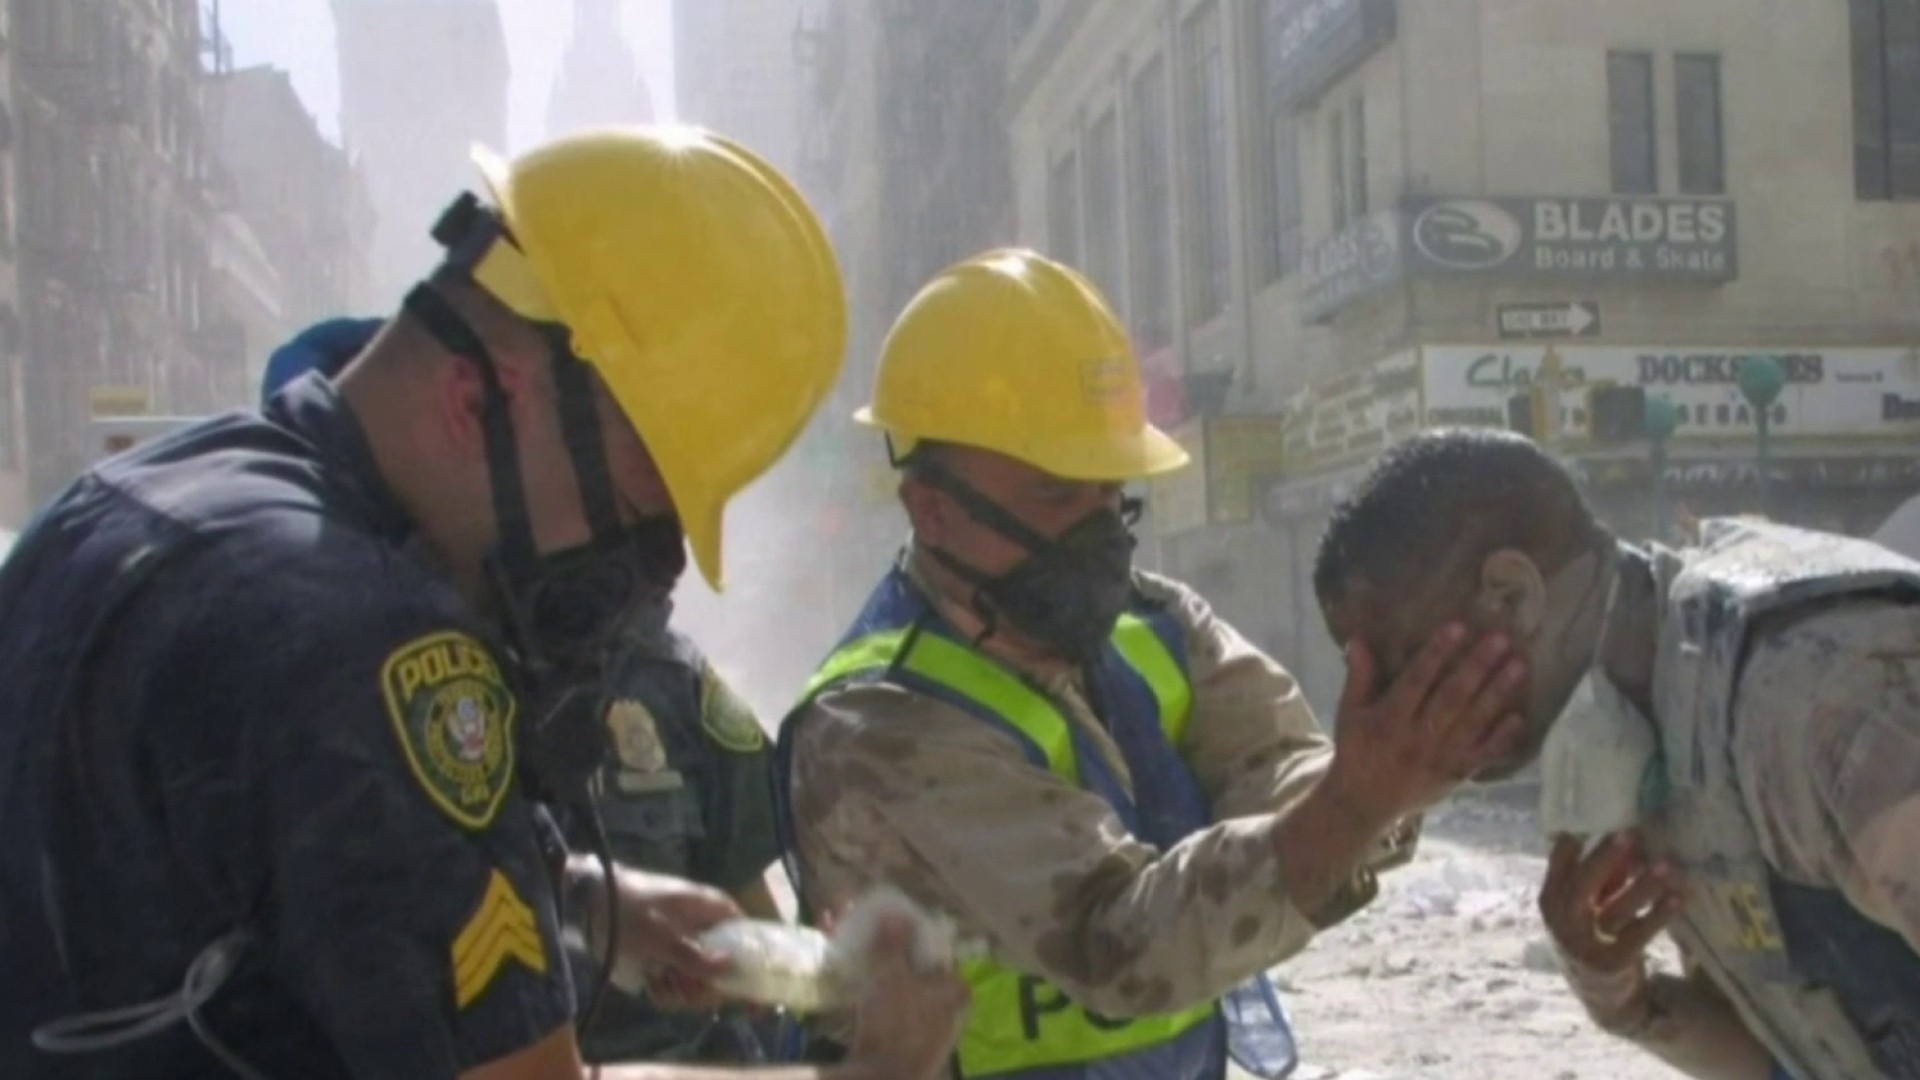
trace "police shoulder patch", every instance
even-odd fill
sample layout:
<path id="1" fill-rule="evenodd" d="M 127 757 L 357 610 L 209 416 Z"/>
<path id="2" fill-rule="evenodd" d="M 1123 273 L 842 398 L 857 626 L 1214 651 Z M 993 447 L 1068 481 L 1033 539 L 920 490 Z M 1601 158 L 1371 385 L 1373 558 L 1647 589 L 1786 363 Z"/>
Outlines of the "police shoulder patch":
<path id="1" fill-rule="evenodd" d="M 513 726 L 518 705 L 488 647 L 466 633 L 447 631 L 418 637 L 395 650 L 382 665 L 382 690 L 409 768 L 433 802 L 464 828 L 480 830 L 491 824 L 510 788 L 514 773 Z"/>
<path id="2" fill-rule="evenodd" d="M 765 746 L 766 736 L 750 706 L 728 685 L 719 676 L 710 663 L 703 666 L 700 699 L 703 730 L 721 747 L 735 753 L 755 753 Z"/>

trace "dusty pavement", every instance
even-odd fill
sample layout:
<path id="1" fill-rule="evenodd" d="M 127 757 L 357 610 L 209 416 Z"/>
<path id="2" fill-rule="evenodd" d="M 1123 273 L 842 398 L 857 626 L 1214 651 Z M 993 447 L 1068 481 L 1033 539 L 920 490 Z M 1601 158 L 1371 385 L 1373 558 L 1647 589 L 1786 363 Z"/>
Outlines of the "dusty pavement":
<path id="1" fill-rule="evenodd" d="M 1372 907 L 1333 931 L 1276 973 L 1302 1045 L 1303 1065 L 1294 1080 L 1668 1080 L 1679 1075 L 1636 1049 L 1593 1030 L 1560 979 L 1534 907 L 1535 890 L 1544 872 L 1544 849 L 1526 806 L 1462 799 L 1431 816 L 1418 858 L 1383 881 L 1382 896 Z"/>

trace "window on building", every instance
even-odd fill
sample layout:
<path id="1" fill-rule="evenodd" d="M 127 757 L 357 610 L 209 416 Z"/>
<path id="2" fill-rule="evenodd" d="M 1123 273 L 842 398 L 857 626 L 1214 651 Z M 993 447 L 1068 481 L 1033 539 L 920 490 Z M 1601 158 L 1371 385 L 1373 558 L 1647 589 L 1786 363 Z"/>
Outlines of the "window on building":
<path id="1" fill-rule="evenodd" d="M 21 456 L 16 407 L 17 359 L 11 355 L 0 355 L 0 470 L 13 471 L 19 469 Z"/>
<path id="2" fill-rule="evenodd" d="M 1129 221 L 1132 232 L 1128 310 L 1137 345 L 1145 353 L 1171 345 L 1173 324 L 1171 156 L 1169 152 L 1169 82 L 1164 61 L 1155 56 L 1134 75 L 1128 93 L 1128 117 Z"/>
<path id="3" fill-rule="evenodd" d="M 1049 254 L 1056 259 L 1076 266 L 1080 264 L 1080 232 L 1077 158 L 1071 150 L 1054 161 L 1049 173 L 1048 188 L 1048 215 L 1047 222 Z"/>
<path id="4" fill-rule="evenodd" d="M 1607 63 L 1612 184 L 1614 192 L 1622 194 L 1652 194 L 1658 191 L 1653 56 L 1647 52 L 1610 52 Z"/>
<path id="5" fill-rule="evenodd" d="M 1347 166 L 1345 124 L 1344 114 L 1339 109 L 1331 109 L 1327 115 L 1327 132 L 1326 155 L 1329 167 L 1329 191 L 1331 199 L 1331 233 L 1337 233 L 1346 228 L 1351 219 L 1349 204 L 1349 189 L 1346 176 Z"/>
<path id="6" fill-rule="evenodd" d="M 1267 282 L 1278 280 L 1297 269 L 1302 245 L 1301 224 L 1302 217 L 1297 128 L 1293 109 L 1277 95 L 1274 76 L 1281 37 L 1274 27 L 1292 10 L 1292 0 L 1261 0 L 1258 42 L 1261 119 L 1259 132 L 1262 215 L 1266 227 L 1262 231 L 1261 263 Z"/>
<path id="7" fill-rule="evenodd" d="M 1347 175 L 1349 187 L 1348 206 L 1350 217 L 1357 220 L 1366 216 L 1370 209 L 1368 193 L 1368 165 L 1366 147 L 1366 116 L 1364 95 L 1355 95 L 1351 101 L 1348 113 L 1347 136 Z"/>
<path id="8" fill-rule="evenodd" d="M 12 0 L 10 11 L 13 35 L 22 53 L 42 53 L 51 47 L 52 23 L 51 0 Z"/>
<path id="9" fill-rule="evenodd" d="M 1679 177 L 1680 193 L 1690 195 L 1719 195 L 1725 192 L 1723 123 L 1719 56 L 1709 54 L 1679 54 L 1674 60 Z"/>
<path id="10" fill-rule="evenodd" d="M 1186 109 L 1187 125 L 1186 176 L 1190 226 L 1187 233 L 1189 323 L 1197 326 L 1222 313 L 1231 294 L 1230 247 L 1231 243 L 1228 194 L 1229 101 L 1220 5 L 1210 0 L 1189 19 L 1183 30 L 1187 91 Z"/>
<path id="11" fill-rule="evenodd" d="M 1302 202 L 1299 179 L 1297 124 L 1290 112 L 1276 110 L 1269 115 L 1265 124 L 1268 214 L 1269 223 L 1265 256 L 1268 280 L 1278 280 L 1298 269 L 1302 247 Z"/>
<path id="12" fill-rule="evenodd" d="M 1087 271 L 1112 304 L 1120 305 L 1125 286 L 1122 243 L 1124 220 L 1120 203 L 1118 118 L 1111 108 L 1090 127 L 1084 159 L 1086 203 L 1084 246 Z"/>
<path id="13" fill-rule="evenodd" d="M 1920 0 L 1850 0 L 1856 194 L 1866 200 L 1920 200 Z"/>
<path id="14" fill-rule="evenodd" d="M 0 255 L 11 257 L 15 252 L 16 237 L 15 228 L 17 209 L 15 201 L 16 186 L 13 176 L 14 161 L 8 157 L 0 155 Z"/>

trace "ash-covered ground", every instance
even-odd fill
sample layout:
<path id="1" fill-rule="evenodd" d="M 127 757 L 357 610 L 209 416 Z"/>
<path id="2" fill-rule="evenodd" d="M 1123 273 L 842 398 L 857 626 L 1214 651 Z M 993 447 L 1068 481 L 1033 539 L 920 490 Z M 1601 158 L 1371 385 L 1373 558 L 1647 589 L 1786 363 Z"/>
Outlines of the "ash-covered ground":
<path id="1" fill-rule="evenodd" d="M 1639 1050 L 1593 1029 L 1557 973 L 1554 955 L 1534 906 L 1544 869 L 1545 842 L 1539 836 L 1529 787 L 1518 787 L 1499 797 L 1462 796 L 1430 815 L 1417 860 L 1385 879 L 1380 900 L 1275 972 L 1302 1046 L 1303 1064 L 1295 1080 L 1669 1080 L 1680 1075 Z"/>

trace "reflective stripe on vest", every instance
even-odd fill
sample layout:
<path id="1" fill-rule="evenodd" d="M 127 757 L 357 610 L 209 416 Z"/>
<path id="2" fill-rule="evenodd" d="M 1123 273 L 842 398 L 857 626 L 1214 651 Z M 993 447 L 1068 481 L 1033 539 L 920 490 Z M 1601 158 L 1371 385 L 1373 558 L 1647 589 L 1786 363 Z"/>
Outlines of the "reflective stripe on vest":
<path id="1" fill-rule="evenodd" d="M 1211 1002 L 1177 1013 L 1122 1020 L 1104 1017 L 1073 1003 L 1063 990 L 1046 980 L 984 959 L 963 963 L 962 972 L 973 993 L 973 1008 L 958 1051 L 961 1070 L 966 1077 L 985 1077 L 1027 1070 L 1101 1062 L 1169 1043 L 1215 1018 L 1216 1006 Z M 1083 787 L 1071 721 L 1046 696 L 977 651 L 930 630 L 884 630 L 852 640 L 834 653 L 810 682 L 803 700 L 809 700 L 832 685 L 897 673 L 923 680 L 969 702 L 973 712 L 994 716 L 1020 736 L 1053 776 Z M 1181 664 L 1147 620 L 1131 614 L 1123 616 L 1111 640 L 1117 655 L 1150 690 L 1159 709 L 1159 728 L 1175 748 L 1184 736 L 1193 694 Z"/>

